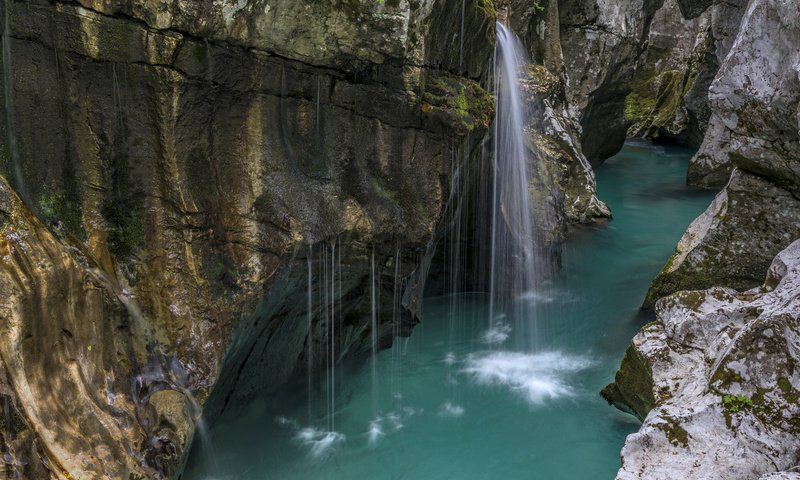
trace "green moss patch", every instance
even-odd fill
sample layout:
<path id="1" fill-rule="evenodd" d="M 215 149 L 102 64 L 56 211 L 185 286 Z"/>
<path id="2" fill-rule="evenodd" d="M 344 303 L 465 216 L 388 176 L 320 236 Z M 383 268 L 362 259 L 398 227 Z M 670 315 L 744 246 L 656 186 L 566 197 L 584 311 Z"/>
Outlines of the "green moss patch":
<path id="1" fill-rule="evenodd" d="M 485 90 L 476 82 L 467 78 L 444 74 L 431 77 L 427 80 L 422 98 L 423 99 L 422 112 L 427 113 L 435 109 L 445 113 L 453 122 L 463 130 L 472 131 L 479 127 L 488 128 L 494 116 L 494 97 Z"/>

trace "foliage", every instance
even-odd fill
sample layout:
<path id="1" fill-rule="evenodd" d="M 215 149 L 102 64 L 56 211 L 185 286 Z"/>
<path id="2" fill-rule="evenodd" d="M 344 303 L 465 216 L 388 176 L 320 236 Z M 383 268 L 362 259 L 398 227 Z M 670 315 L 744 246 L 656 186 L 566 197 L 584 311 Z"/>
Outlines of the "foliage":
<path id="1" fill-rule="evenodd" d="M 723 403 L 725 407 L 728 411 L 732 413 L 736 413 L 746 407 L 751 407 L 753 404 L 752 400 L 748 397 L 744 395 L 740 394 L 736 395 L 726 394 L 723 397 Z"/>

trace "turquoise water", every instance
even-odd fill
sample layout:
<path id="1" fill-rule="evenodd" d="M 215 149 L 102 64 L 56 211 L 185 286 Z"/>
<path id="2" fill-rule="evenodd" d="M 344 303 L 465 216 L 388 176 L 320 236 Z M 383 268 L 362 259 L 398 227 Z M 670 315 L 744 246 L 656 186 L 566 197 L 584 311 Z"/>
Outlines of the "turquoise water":
<path id="1" fill-rule="evenodd" d="M 638 328 L 649 319 L 638 311 L 650 281 L 672 252 L 685 227 L 710 203 L 713 194 L 686 189 L 683 181 L 691 151 L 632 142 L 597 170 L 598 192 L 614 211 L 614 220 L 605 227 L 574 231 L 564 249 L 563 271 L 547 290 L 519 301 L 535 302 L 540 348 L 535 351 L 514 351 L 514 328 L 498 329 L 487 336 L 487 304 L 485 297 L 477 295 L 435 298 L 426 301 L 423 323 L 415 329 L 412 337 L 377 355 L 376 377 L 370 364 L 338 372 L 334 418 L 328 417 L 328 402 L 323 397 L 310 406 L 301 397 L 259 400 L 233 418 L 224 417 L 211 427 L 212 454 L 198 447 L 191 453 L 184 480 L 237 479 L 356 479 L 360 480 L 437 479 L 546 479 L 551 480 L 612 479 L 619 466 L 619 452 L 626 436 L 639 428 L 637 420 L 608 406 L 597 392 L 611 380 L 627 345 Z"/>

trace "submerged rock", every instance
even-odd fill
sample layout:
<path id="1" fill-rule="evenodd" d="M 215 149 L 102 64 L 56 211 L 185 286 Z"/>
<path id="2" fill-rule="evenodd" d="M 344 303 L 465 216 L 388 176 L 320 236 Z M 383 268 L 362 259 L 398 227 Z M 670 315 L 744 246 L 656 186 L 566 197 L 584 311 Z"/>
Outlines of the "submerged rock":
<path id="1" fill-rule="evenodd" d="M 800 464 L 800 280 L 800 241 L 795 241 L 775 258 L 761 287 L 742 292 L 718 287 L 703 291 L 683 291 L 660 300 L 656 307 L 657 319 L 636 335 L 614 383 L 605 392 L 625 392 L 621 395 L 607 395 L 608 399 L 636 410 L 646 418 L 639 432 L 629 436 L 622 451 L 622 466 L 616 479 L 671 480 L 677 478 L 700 478 L 708 480 L 739 478 L 792 478 L 789 473 L 767 476 L 777 471 L 790 470 Z M 652 406 L 633 402 L 630 398 L 653 398 Z"/>

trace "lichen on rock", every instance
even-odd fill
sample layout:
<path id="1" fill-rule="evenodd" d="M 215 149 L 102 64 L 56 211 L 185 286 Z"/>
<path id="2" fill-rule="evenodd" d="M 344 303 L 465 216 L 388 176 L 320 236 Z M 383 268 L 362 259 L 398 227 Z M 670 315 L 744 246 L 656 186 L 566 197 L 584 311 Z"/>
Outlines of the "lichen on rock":
<path id="1" fill-rule="evenodd" d="M 690 290 L 707 288 L 718 285 L 747 290 L 761 283 L 774 256 L 794 239 L 800 237 L 800 202 L 792 193 L 777 186 L 760 176 L 737 170 L 726 187 L 717 196 L 709 208 L 691 224 L 679 242 L 676 251 L 653 281 L 644 303 L 645 308 L 652 308 L 658 299 L 680 290 Z"/>
<path id="2" fill-rule="evenodd" d="M 657 320 L 639 333 L 625 357 L 616 381 L 603 392 L 627 392 L 610 398 L 646 415 L 640 431 L 629 436 L 622 452 L 623 465 L 617 476 L 618 480 L 638 479 L 659 480 L 682 478 L 726 479 L 731 478 L 756 478 L 797 466 L 800 447 L 800 368 L 800 241 L 796 241 L 776 256 L 763 286 L 741 292 L 731 289 L 715 288 L 704 291 L 680 292 L 662 299 L 656 304 Z M 655 403 L 645 410 L 631 398 L 655 398 Z M 639 372 L 631 377 L 622 373 L 628 371 Z"/>

